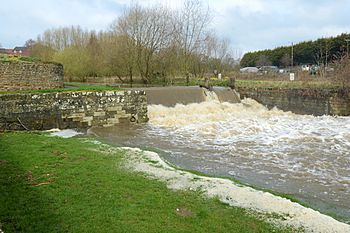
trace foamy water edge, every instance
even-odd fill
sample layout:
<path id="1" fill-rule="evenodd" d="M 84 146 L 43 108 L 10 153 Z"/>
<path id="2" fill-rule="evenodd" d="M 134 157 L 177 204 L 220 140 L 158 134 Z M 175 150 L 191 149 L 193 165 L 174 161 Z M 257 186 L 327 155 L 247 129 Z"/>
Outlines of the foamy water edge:
<path id="1" fill-rule="evenodd" d="M 239 185 L 228 179 L 207 177 L 197 175 L 187 172 L 175 169 L 162 160 L 158 154 L 150 151 L 146 151 L 136 148 L 124 147 L 120 148 L 126 152 L 126 167 L 134 171 L 145 173 L 151 178 L 166 182 L 168 188 L 176 190 L 201 190 L 205 196 L 211 198 L 217 197 L 222 202 L 231 206 L 245 208 L 260 213 L 269 215 L 273 214 L 284 217 L 279 219 L 270 218 L 269 221 L 286 226 L 290 226 L 294 228 L 302 228 L 307 232 L 337 232 L 341 233 L 346 232 L 350 232 L 350 225 L 338 221 L 329 216 L 323 214 L 310 208 L 307 208 L 299 204 L 282 197 L 276 196 L 270 193 L 256 190 L 250 187 Z"/>

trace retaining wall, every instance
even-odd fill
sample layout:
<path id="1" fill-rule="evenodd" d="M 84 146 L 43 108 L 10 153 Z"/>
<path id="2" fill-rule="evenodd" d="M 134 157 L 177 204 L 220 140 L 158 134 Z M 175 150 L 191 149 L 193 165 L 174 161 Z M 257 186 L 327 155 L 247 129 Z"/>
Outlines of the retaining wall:
<path id="1" fill-rule="evenodd" d="M 270 108 L 276 107 L 285 111 L 291 111 L 298 114 L 308 114 L 317 116 L 324 115 L 331 115 L 350 116 L 350 96 L 348 91 L 336 89 L 291 89 L 269 88 L 238 88 L 241 98 L 251 98 Z"/>
<path id="2" fill-rule="evenodd" d="M 64 76 L 63 66 L 61 64 L 49 63 L 14 61 L 4 61 L 0 63 L 0 91 L 27 90 L 49 89 L 58 88 L 63 88 L 64 84 L 63 76 Z"/>
<path id="3" fill-rule="evenodd" d="M 44 130 L 54 128 L 58 128 L 62 129 L 69 128 L 85 128 L 93 126 L 112 126 L 119 123 L 132 122 L 144 122 L 148 121 L 147 112 L 147 99 L 144 91 L 139 90 L 133 91 L 117 91 L 95 92 L 73 92 L 55 93 L 33 94 L 8 94 L 0 95 L 0 130 Z"/>

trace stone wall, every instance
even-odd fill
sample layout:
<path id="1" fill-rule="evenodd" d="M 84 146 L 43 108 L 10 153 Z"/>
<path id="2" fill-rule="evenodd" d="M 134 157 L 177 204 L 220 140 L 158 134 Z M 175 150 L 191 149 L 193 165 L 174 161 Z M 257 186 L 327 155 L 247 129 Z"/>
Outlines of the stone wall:
<path id="1" fill-rule="evenodd" d="M 117 91 L 95 92 L 73 92 L 55 93 L 33 94 L 8 94 L 0 95 L 0 130 L 21 130 L 25 129 L 32 130 L 44 130 L 54 128 L 58 128 L 62 129 L 69 128 L 85 128 L 93 126 L 111 126 L 123 122 L 144 122 L 148 121 L 147 112 L 147 99 L 144 91 L 139 90 L 133 91 Z"/>
<path id="2" fill-rule="evenodd" d="M 238 88 L 241 98 L 251 98 L 270 108 L 276 107 L 285 111 L 291 111 L 298 114 L 308 114 L 317 116 L 324 115 L 333 115 L 350 116 L 350 96 L 348 92 L 342 90 L 332 89 L 291 89 L 269 88 Z"/>
<path id="3" fill-rule="evenodd" d="M 0 64 L 0 91 L 27 90 L 47 89 L 58 88 L 62 88 L 64 84 L 63 77 L 64 75 L 63 70 L 63 66 L 59 64 L 49 63 L 32 62 L 2 61 Z"/>

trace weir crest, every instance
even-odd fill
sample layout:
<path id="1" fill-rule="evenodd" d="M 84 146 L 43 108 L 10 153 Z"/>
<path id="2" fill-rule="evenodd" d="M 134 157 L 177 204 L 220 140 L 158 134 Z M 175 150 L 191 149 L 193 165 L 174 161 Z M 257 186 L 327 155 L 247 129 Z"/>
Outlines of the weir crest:
<path id="1" fill-rule="evenodd" d="M 195 86 L 190 86 L 188 87 L 156 87 L 144 89 L 146 93 L 148 105 L 161 105 L 169 107 L 173 107 L 177 104 L 181 104 L 185 105 L 193 103 L 200 103 L 208 101 L 215 101 L 233 103 L 240 103 L 240 99 L 238 94 L 233 90 L 229 88 L 225 87 L 213 87 L 212 90 Z"/>

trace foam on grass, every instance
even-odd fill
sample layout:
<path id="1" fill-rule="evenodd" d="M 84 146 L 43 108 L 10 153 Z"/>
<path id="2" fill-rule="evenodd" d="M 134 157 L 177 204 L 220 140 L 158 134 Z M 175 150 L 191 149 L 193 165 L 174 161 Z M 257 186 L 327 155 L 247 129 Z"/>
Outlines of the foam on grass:
<path id="1" fill-rule="evenodd" d="M 310 208 L 307 208 L 299 204 L 267 192 L 259 191 L 249 187 L 239 185 L 227 179 L 206 177 L 197 175 L 191 173 L 178 170 L 170 166 L 160 158 L 156 152 L 145 151 L 135 148 L 126 148 L 121 148 L 126 151 L 126 165 L 128 168 L 138 172 L 142 172 L 148 175 L 152 178 L 165 181 L 170 189 L 181 190 L 199 190 L 206 196 L 210 198 L 217 198 L 224 203 L 236 207 L 246 208 L 258 213 L 266 215 L 268 220 L 280 224 L 298 229 L 303 229 L 307 232 L 350 232 L 350 225 L 338 221 L 329 216 L 320 213 Z"/>

